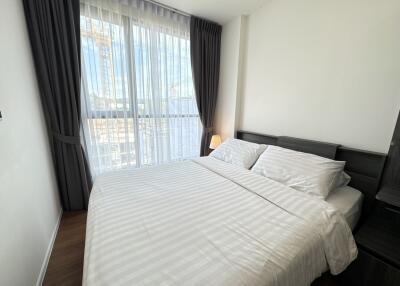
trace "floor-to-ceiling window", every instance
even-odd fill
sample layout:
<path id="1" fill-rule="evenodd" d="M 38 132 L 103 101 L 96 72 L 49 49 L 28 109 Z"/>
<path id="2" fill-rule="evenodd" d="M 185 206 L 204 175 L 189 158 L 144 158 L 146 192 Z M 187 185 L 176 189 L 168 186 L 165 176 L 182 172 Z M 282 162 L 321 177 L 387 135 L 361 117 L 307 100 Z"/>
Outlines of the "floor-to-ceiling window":
<path id="1" fill-rule="evenodd" d="M 93 175 L 111 170 L 152 165 L 199 156 L 201 128 L 193 87 L 190 56 L 189 18 L 144 1 L 129 1 L 129 7 L 111 0 L 95 1 L 86 0 L 81 3 L 82 96 L 82 117 L 85 142 Z"/>

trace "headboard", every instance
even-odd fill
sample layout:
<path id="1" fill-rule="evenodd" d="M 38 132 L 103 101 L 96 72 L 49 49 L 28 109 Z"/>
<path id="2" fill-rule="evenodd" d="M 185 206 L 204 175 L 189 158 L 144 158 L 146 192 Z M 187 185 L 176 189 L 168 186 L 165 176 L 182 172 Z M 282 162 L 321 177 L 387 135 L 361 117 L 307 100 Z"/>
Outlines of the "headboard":
<path id="1" fill-rule="evenodd" d="M 237 131 L 236 137 L 239 139 L 260 144 L 275 145 L 294 150 L 317 155 L 328 158 L 342 161 L 346 161 L 345 170 L 351 177 L 349 185 L 364 193 L 363 217 L 371 210 L 374 203 L 374 199 L 379 187 L 386 158 L 385 154 L 374 152 L 360 150 L 344 147 L 339 144 L 335 144 L 309 140 L 283 136 L 265 135 L 251 132 L 241 131 Z"/>

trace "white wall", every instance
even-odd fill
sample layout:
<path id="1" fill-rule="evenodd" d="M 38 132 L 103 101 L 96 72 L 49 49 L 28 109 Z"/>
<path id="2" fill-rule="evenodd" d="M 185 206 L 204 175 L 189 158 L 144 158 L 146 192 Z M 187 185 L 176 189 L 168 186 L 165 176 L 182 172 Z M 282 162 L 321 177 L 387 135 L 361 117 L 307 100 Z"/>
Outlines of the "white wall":
<path id="1" fill-rule="evenodd" d="M 217 102 L 215 117 L 216 127 L 216 133 L 221 135 L 222 138 L 233 137 L 235 129 L 236 108 L 238 91 L 237 87 L 239 72 L 240 40 L 241 17 L 237 17 L 223 26 L 221 38 L 221 52 L 220 69 L 219 92 Z"/>
<path id="2" fill-rule="evenodd" d="M 0 109 L 3 114 L 3 119 L 0 123 L 0 285 L 36 285 L 39 274 L 60 212 L 60 208 L 56 185 L 38 91 L 23 11 L 22 1 L 8 0 L 2 0 L 0 14 Z"/>
<path id="3" fill-rule="evenodd" d="M 306 0 L 293 1 L 287 0 L 271 0 L 262 8 L 250 15 L 248 19 L 247 50 L 244 56 L 243 90 L 238 129 L 276 135 L 285 135 L 340 143 L 347 146 L 377 151 L 387 152 L 400 105 L 400 0 L 350 0 L 328 1 Z M 220 74 L 228 72 L 225 68 Z"/>
<path id="4" fill-rule="evenodd" d="M 221 53 L 220 72 L 219 91 L 216 110 L 216 132 L 214 133 L 220 134 L 223 140 L 230 137 L 233 137 L 238 123 L 238 116 L 237 115 L 240 104 L 240 96 L 242 92 L 242 73 L 243 51 L 245 47 L 245 33 L 247 20 L 247 16 L 240 16 L 223 25 L 221 40 Z"/>

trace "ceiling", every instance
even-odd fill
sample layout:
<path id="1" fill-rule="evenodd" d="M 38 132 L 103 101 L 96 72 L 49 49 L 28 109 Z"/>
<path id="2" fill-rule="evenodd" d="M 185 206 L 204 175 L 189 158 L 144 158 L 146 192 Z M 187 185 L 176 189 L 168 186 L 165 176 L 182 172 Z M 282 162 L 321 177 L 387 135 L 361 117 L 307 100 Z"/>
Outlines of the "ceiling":
<path id="1" fill-rule="evenodd" d="M 155 0 L 160 3 L 193 15 L 214 21 L 220 24 L 224 24 L 228 22 L 237 16 L 243 15 L 247 15 L 261 7 L 267 0 Z"/>

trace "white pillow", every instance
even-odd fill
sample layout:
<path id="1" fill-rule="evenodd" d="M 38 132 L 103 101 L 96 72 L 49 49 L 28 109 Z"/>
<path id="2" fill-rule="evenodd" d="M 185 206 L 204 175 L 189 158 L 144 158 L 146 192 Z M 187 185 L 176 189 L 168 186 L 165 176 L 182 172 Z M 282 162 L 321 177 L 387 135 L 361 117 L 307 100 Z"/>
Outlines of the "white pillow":
<path id="1" fill-rule="evenodd" d="M 345 172 L 343 171 L 337 175 L 333 189 L 341 188 L 342 187 L 346 187 L 349 183 L 351 181 L 351 177 Z"/>
<path id="2" fill-rule="evenodd" d="M 299 152 L 275 146 L 269 146 L 267 150 L 262 154 L 252 169 L 252 171 L 300 191 L 316 196 L 322 199 L 326 198 L 331 190 L 336 186 L 338 175 L 344 170 L 345 162 L 332 160 L 311 154 Z"/>
<path id="3" fill-rule="evenodd" d="M 229 139 L 224 142 L 216 149 L 208 155 L 220 160 L 248 169 L 253 165 L 260 155 L 267 147 L 267 145 L 253 143 L 237 139 Z"/>

